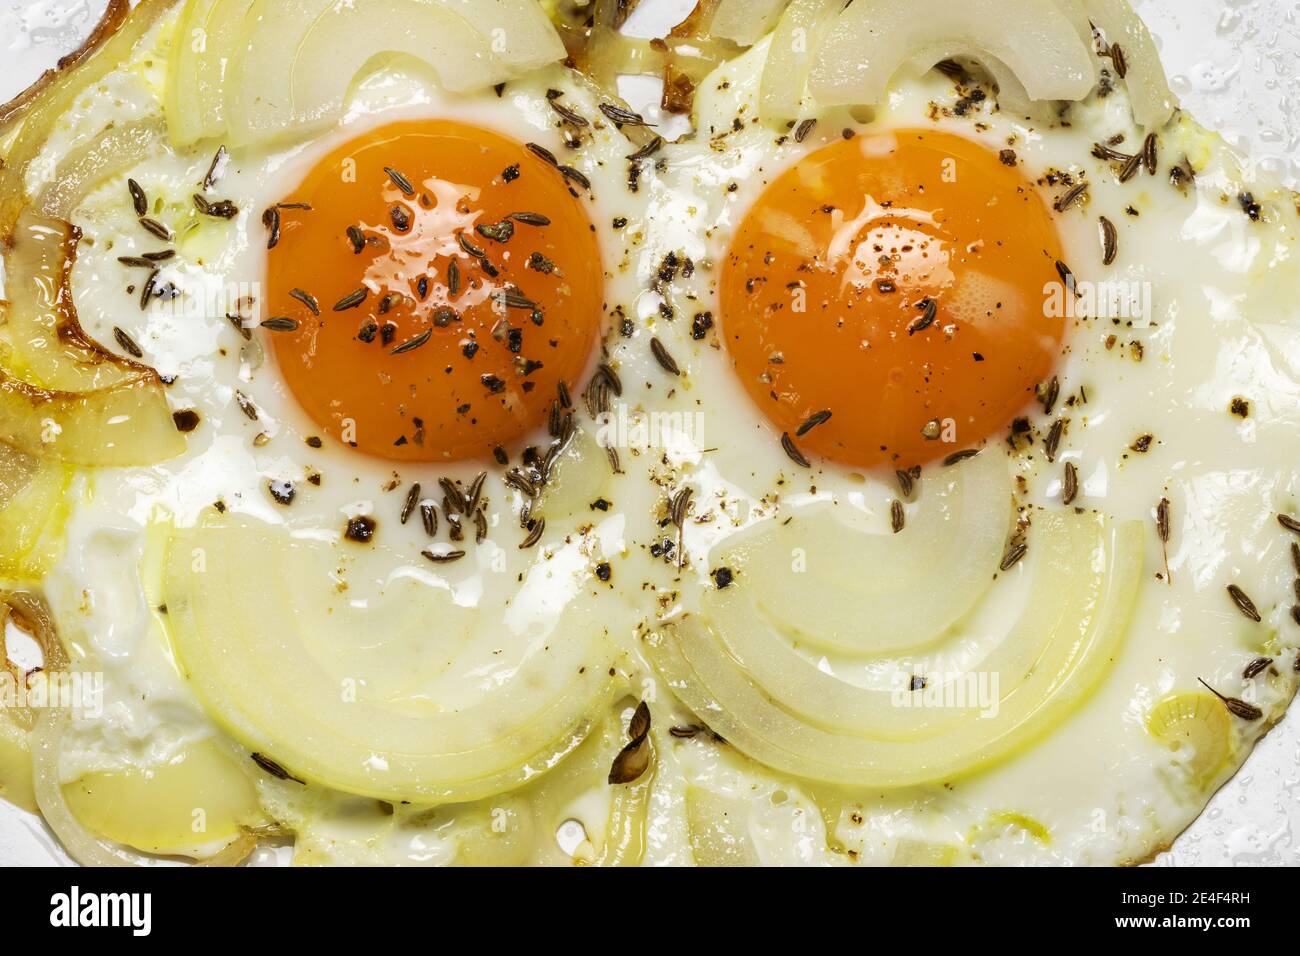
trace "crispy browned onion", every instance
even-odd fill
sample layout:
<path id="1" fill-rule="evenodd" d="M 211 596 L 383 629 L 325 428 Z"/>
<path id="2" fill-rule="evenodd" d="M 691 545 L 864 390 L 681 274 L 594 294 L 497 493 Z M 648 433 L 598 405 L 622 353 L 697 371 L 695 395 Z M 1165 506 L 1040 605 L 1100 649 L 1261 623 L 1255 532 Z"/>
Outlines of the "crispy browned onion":
<path id="1" fill-rule="evenodd" d="M 16 107 L 16 119 L 20 117 L 22 121 L 7 147 L 0 170 L 0 238 L 9 240 L 21 211 L 32 202 L 26 191 L 25 178 L 31 163 L 40 153 L 57 121 L 83 91 L 126 62 L 139 42 L 177 0 L 141 0 L 130 15 L 111 32 L 104 32 L 96 46 L 65 68 L 58 70 L 29 101 Z"/>

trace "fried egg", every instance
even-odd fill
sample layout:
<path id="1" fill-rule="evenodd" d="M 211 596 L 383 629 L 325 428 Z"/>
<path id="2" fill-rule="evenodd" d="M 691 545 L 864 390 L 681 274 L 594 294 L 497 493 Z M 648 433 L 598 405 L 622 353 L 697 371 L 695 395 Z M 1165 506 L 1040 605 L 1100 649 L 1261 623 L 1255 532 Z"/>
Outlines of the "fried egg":
<path id="1" fill-rule="evenodd" d="M 597 64 L 490 47 L 494 27 L 445 2 L 421 14 L 464 47 L 459 74 L 413 55 L 374 61 L 347 90 L 272 76 L 258 92 L 222 66 L 233 93 L 195 117 L 175 89 L 194 34 L 237 63 L 230 11 L 280 24 L 264 3 L 155 3 L 123 62 L 69 101 L 21 176 L 39 217 L 14 218 L 3 373 L 54 393 L 164 396 L 176 451 L 139 462 L 129 431 L 158 427 L 144 412 L 116 416 L 91 459 L 72 415 L 3 438 L 0 527 L 16 541 L 3 575 L 9 672 L 29 683 L 36 661 L 96 678 L 90 708 L 32 710 L 0 736 L 0 793 L 39 811 L 82 863 L 166 857 L 307 864 L 1100 865 L 1141 863 L 1168 847 L 1286 709 L 1297 688 L 1300 371 L 1294 368 L 1297 201 L 1181 111 L 1152 134 L 1133 119 L 1144 107 L 1114 75 L 1056 116 L 1021 116 L 971 59 L 900 74 L 873 109 L 802 103 L 788 123 L 763 115 L 771 34 L 690 79 L 669 60 L 668 89 L 693 89 L 692 133 L 667 142 L 668 114 L 614 100 Z M 70 209 L 49 182 L 92 184 Z M 99 170 L 105 142 L 140 154 Z M 48 334 L 14 338 L 23 314 Z M 13 271 L 28 252 L 45 272 Z"/>

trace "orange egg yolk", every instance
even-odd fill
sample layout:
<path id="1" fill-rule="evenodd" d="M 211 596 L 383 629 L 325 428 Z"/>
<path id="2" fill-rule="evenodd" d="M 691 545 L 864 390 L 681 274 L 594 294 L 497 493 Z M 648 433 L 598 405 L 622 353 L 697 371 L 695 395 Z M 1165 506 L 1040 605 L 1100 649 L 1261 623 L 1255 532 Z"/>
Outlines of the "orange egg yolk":
<path id="1" fill-rule="evenodd" d="M 441 461 L 484 456 L 515 441 L 546 421 L 562 383 L 571 389 L 589 359 L 601 320 L 603 276 L 597 237 L 578 194 L 556 166 L 524 146 L 494 132 L 458 122 L 438 120 L 395 123 L 351 141 L 320 161 L 292 194 L 266 216 L 274 242 L 267 254 L 268 293 L 263 307 L 282 377 L 307 414 L 331 437 L 367 453 L 397 460 Z"/>
<path id="2" fill-rule="evenodd" d="M 963 138 L 935 131 L 913 130 L 845 138 L 808 155 L 777 178 L 748 212 L 729 249 L 721 277 L 721 330 L 739 380 L 776 428 L 790 435 L 797 448 L 854 467 L 911 467 L 978 443 L 1003 429 L 1027 403 L 1060 354 L 1065 319 L 1046 314 L 1048 284 L 1062 283 L 1060 242 L 1050 211 L 1034 186 L 987 148 Z"/>

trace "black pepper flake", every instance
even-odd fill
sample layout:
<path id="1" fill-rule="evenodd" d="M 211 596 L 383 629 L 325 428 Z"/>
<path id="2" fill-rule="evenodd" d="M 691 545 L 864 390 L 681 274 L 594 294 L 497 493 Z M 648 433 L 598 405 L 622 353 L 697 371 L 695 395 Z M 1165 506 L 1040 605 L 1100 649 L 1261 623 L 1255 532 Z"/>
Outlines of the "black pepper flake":
<path id="1" fill-rule="evenodd" d="M 362 515 L 350 519 L 345 527 L 344 536 L 349 540 L 360 543 L 367 543 L 371 541 L 376 531 L 376 521 L 371 517 Z"/>
<path id="2" fill-rule="evenodd" d="M 544 274 L 550 274 L 554 272 L 556 268 L 555 263 L 539 252 L 534 252 L 530 256 L 527 262 L 527 267 L 532 270 Z"/>
<path id="3" fill-rule="evenodd" d="M 603 561 L 596 565 L 595 570 L 595 574 L 598 579 L 603 582 L 608 582 L 611 578 L 612 574 L 612 570 L 609 562 Z"/>
<path id="4" fill-rule="evenodd" d="M 711 312 L 701 312 L 694 315 L 692 322 L 691 334 L 693 339 L 698 340 L 704 339 L 709 331 L 713 327 L 714 321 Z"/>
<path id="5" fill-rule="evenodd" d="M 288 506 L 292 504 L 296 494 L 296 489 L 291 481 L 273 479 L 268 482 L 268 489 L 273 499 L 282 506 Z"/>
<path id="6" fill-rule="evenodd" d="M 725 589 L 733 582 L 734 576 L 732 570 L 726 567 L 720 567 L 712 571 L 711 575 L 717 588 L 721 589 Z"/>
<path id="7" fill-rule="evenodd" d="M 198 426 L 200 422 L 200 416 L 196 409 L 183 409 L 173 412 L 173 420 L 176 428 L 179 432 L 186 433 L 194 431 Z"/>
<path id="8" fill-rule="evenodd" d="M 508 218 L 494 224 L 476 224 L 475 231 L 486 239 L 500 243 L 506 243 L 513 237 L 515 229 L 512 219 Z"/>
<path id="9" fill-rule="evenodd" d="M 492 394 L 497 394 L 504 391 L 506 383 L 496 375 L 492 374 L 483 374 L 480 379 L 483 386 Z"/>
<path id="10" fill-rule="evenodd" d="M 520 177 L 520 168 L 519 164 L 512 164 L 504 169 L 501 174 L 501 179 L 506 183 L 510 183 L 516 180 Z"/>
<path id="11" fill-rule="evenodd" d="M 402 233 L 409 231 L 411 224 L 411 217 L 409 212 L 401 203 L 395 203 L 390 209 L 389 213 L 392 226 L 397 232 Z"/>

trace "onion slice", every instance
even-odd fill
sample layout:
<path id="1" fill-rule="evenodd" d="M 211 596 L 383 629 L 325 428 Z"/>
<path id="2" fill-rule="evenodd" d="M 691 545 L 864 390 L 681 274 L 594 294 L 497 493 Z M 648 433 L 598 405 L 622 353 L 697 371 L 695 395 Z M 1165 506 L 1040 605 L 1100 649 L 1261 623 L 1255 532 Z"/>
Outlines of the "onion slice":
<path id="1" fill-rule="evenodd" d="M 0 443 L 0 509 L 7 509 L 32 482 L 40 472 L 40 460 L 22 453 L 5 444 Z M 3 633 L 0 631 L 0 651 L 3 650 Z"/>
<path id="2" fill-rule="evenodd" d="M 709 23 L 709 32 L 712 36 L 733 41 L 742 46 L 750 46 L 773 29 L 790 0 L 720 0 Z"/>
<path id="3" fill-rule="evenodd" d="M 89 142 L 69 153 L 59 164 L 54 178 L 46 184 L 34 203 L 35 211 L 48 218 L 69 221 L 86 197 L 101 183 L 112 176 L 125 172 L 151 156 L 164 139 L 164 124 L 156 118 L 109 126 Z"/>
<path id="4" fill-rule="evenodd" d="M 422 60 L 435 70 L 443 87 L 454 92 L 484 88 L 565 56 L 563 44 L 536 4 L 522 0 L 373 0 L 363 6 L 347 0 L 257 0 L 247 14 L 240 52 L 225 81 L 226 112 L 232 143 L 239 145 L 320 128 L 338 119 L 352 82 L 383 55 L 405 54 Z"/>
<path id="5" fill-rule="evenodd" d="M 0 444 L 0 578 L 19 579 L 38 579 L 60 555 L 63 547 L 63 529 L 69 509 L 64 497 L 72 479 L 72 469 L 59 462 L 27 455 L 5 444 Z M 0 635 L 0 651 L 3 651 L 3 635 Z"/>
<path id="6" fill-rule="evenodd" d="M 25 185 L 28 169 L 46 142 L 52 129 L 85 90 L 128 61 L 141 41 L 176 0 L 141 0 L 122 26 L 93 53 L 55 77 L 26 110 L 21 127 L 8 146 L 0 172 L 0 237 L 6 238 L 10 236 L 21 212 L 29 203 Z"/>
<path id="7" fill-rule="evenodd" d="M 606 824 L 602 852 L 591 865 L 602 867 L 629 867 L 640 866 L 646 849 L 650 800 L 659 759 L 652 740 L 647 738 L 647 745 L 651 748 L 650 765 L 636 780 L 626 784 L 611 785 L 611 802 Z"/>
<path id="8" fill-rule="evenodd" d="M 28 454 L 80 465 L 146 465 L 184 451 L 185 441 L 175 427 L 161 380 L 154 369 L 111 353 L 85 335 L 78 321 L 70 290 L 70 274 L 80 233 L 69 223 L 28 212 L 21 216 L 6 256 L 7 282 L 12 296 L 6 311 L 5 346 L 0 358 L 0 431 L 8 444 Z"/>
<path id="9" fill-rule="evenodd" d="M 450 591 L 411 576 L 398 576 L 384 595 L 361 606 L 351 599 L 322 597 L 322 587 L 333 579 L 339 555 L 329 542 L 293 538 L 285 529 L 244 517 L 211 514 L 196 528 L 175 532 L 167 551 L 162 596 L 178 662 L 207 711 L 249 750 L 266 755 L 291 773 L 340 790 L 389 800 L 437 803 L 468 800 L 499 793 L 550 769 L 586 737 L 611 696 L 614 653 L 590 608 L 569 606 L 544 641 L 534 641 L 524 659 L 494 682 L 467 684 L 442 673 L 446 656 L 485 655 L 480 641 L 497 639 L 477 621 L 478 611 L 456 605 Z M 371 652 L 358 651 L 356 634 L 375 635 Z"/>
<path id="10" fill-rule="evenodd" d="M 795 118 L 799 116 L 814 56 L 820 48 L 826 33 L 843 7 L 843 0 L 793 0 L 781 18 L 772 37 L 760 82 L 760 113 L 768 121 Z"/>
<path id="11" fill-rule="evenodd" d="M 900 534 L 868 533 L 837 518 L 843 510 L 820 504 L 798 513 L 795 521 L 764 523 L 711 563 L 734 569 L 765 615 L 798 633 L 804 642 L 832 652 L 874 656 L 919 651 L 976 604 L 993 578 L 1003 554 L 1011 522 L 1011 481 L 1005 457 L 993 450 L 923 477 L 916 511 Z M 791 575 L 790 554 L 803 554 L 803 573 Z"/>
<path id="12" fill-rule="evenodd" d="M 161 865 L 163 861 L 101 838 L 89 832 L 76 818 L 66 801 L 59 772 L 59 759 L 62 749 L 62 740 L 68 724 L 68 714 L 59 708 L 50 708 L 41 714 L 30 736 L 33 765 L 33 779 L 36 801 L 42 816 L 67 853 L 75 860 L 85 866 L 109 867 Z"/>
<path id="13" fill-rule="evenodd" d="M 1127 66 L 1125 81 L 1135 122 L 1140 126 L 1149 129 L 1156 129 L 1168 122 L 1179 102 L 1170 87 L 1154 41 L 1146 26 L 1127 0 L 1075 0 L 1081 2 L 1087 17 L 1100 29 L 1108 43 L 1122 45 Z"/>
<path id="14" fill-rule="evenodd" d="M 688 835 L 695 865 L 705 867 L 757 867 L 763 865 L 748 829 L 750 810 L 748 804 L 740 798 L 724 796 L 695 786 L 687 786 L 685 798 L 685 807 Z"/>
<path id="15" fill-rule="evenodd" d="M 5 639 L 7 627 L 11 620 L 36 642 L 42 653 L 41 669 L 47 672 L 60 672 L 68 670 L 69 661 L 66 651 L 58 637 L 49 608 L 42 598 L 27 590 L 0 591 L 0 668 L 8 663 L 8 654 Z M 29 707 L 7 709 L 8 716 L 22 729 L 31 730 L 35 725 L 39 714 Z M 14 674 L 15 679 L 25 679 L 26 674 Z"/>
<path id="16" fill-rule="evenodd" d="M 855 0 L 832 25 L 810 74 L 810 91 L 822 105 L 874 105 L 883 101 L 890 81 L 905 63 L 930 65 L 955 56 L 992 57 L 1010 68 L 1033 100 L 1081 100 L 1093 90 L 1097 75 L 1090 49 L 1081 41 L 1076 26 L 1055 0 L 936 0 L 922 14 L 916 7 L 882 0 Z"/>
<path id="17" fill-rule="evenodd" d="M 655 664 L 682 701 L 734 746 L 754 759 L 783 772 L 836 784 L 896 787 L 945 781 L 1003 758 L 1048 733 L 1089 697 L 1108 672 L 1128 626 L 1141 577 L 1144 553 L 1142 529 L 1138 523 L 1116 524 L 1100 517 L 1068 514 L 1040 514 L 1035 520 L 1035 556 L 1030 603 L 1004 640 L 999 673 L 1010 683 L 991 686 L 996 700 L 979 700 L 975 716 L 950 713 L 934 719 L 924 701 L 912 707 L 896 700 L 899 713 L 890 729 L 854 720 L 869 717 L 868 705 L 851 702 L 860 691 L 848 683 L 811 687 L 805 664 L 803 674 L 765 672 L 761 680 L 732 655 L 717 629 L 729 622 L 690 618 L 669 628 L 647 645 Z M 828 689 L 851 704 L 850 713 L 836 713 L 833 700 L 813 700 L 808 693 Z"/>

